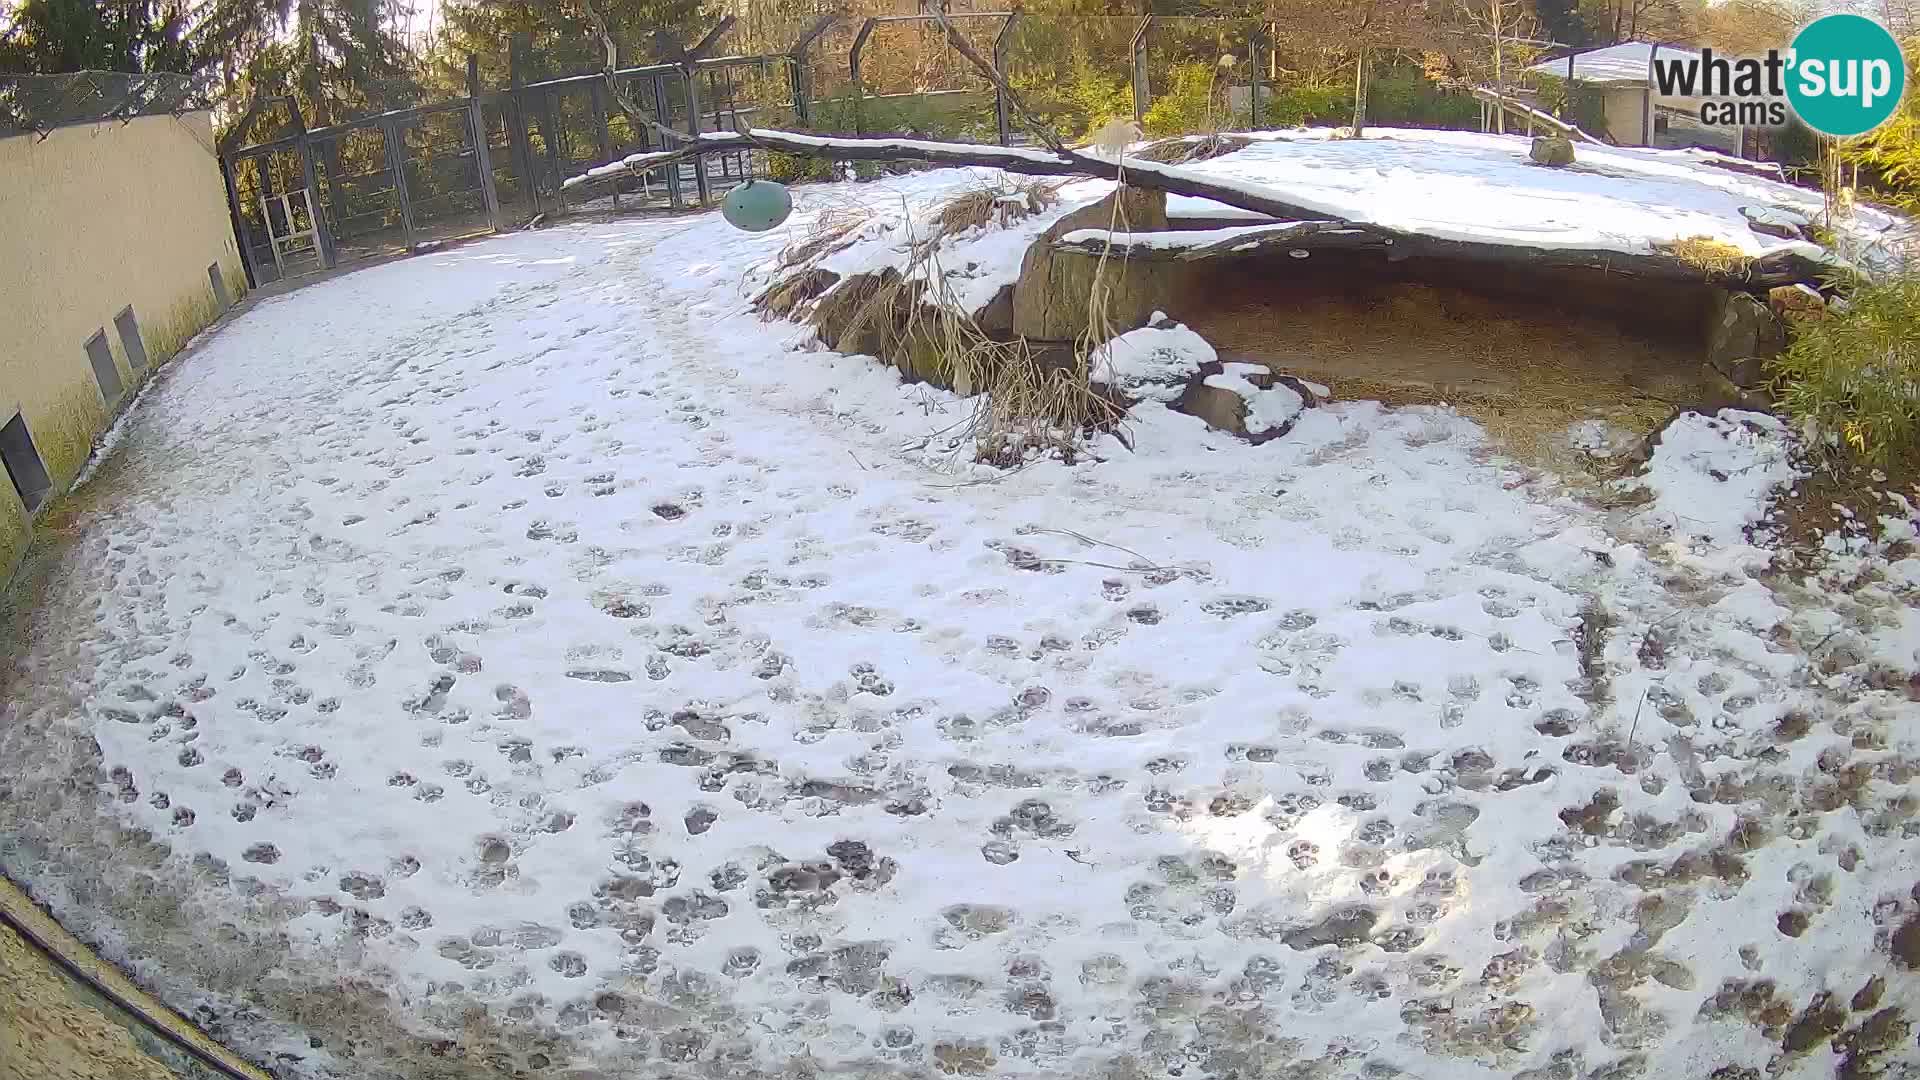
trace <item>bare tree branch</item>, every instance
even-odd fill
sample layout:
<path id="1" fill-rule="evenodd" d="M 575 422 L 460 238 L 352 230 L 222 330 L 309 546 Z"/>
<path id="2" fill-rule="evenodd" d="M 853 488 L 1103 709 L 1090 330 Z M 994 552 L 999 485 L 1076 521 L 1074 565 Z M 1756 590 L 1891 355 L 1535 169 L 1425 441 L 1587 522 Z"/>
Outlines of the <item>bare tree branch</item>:
<path id="1" fill-rule="evenodd" d="M 1003 75 L 974 49 L 941 10 L 936 9 L 931 16 L 944 31 L 950 43 L 991 82 L 1019 116 L 1023 123 L 1038 140 L 1049 149 L 1059 153 L 1066 153 L 1064 142 L 1054 130 L 1037 116 L 1011 87 Z"/>
<path id="2" fill-rule="evenodd" d="M 577 0 L 593 23 L 605 50 L 605 62 L 603 73 L 609 95 L 631 124 L 653 130 L 669 143 L 684 144 L 689 141 L 687 136 L 675 131 L 644 111 L 631 99 L 620 85 L 616 75 L 618 68 L 618 46 L 607 20 L 592 0 Z"/>

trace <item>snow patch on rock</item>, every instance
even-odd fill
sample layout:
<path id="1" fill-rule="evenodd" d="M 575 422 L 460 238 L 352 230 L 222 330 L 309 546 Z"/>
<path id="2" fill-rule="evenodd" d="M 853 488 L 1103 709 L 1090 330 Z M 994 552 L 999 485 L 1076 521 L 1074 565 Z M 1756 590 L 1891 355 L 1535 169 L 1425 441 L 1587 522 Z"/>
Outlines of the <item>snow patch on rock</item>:
<path id="1" fill-rule="evenodd" d="M 1170 322 L 1164 314 L 1156 312 L 1149 326 L 1118 335 L 1094 355 L 1090 378 L 1093 383 L 1109 386 L 1135 401 L 1173 402 L 1180 397 L 1188 382 L 1203 366 L 1217 362 L 1217 353 L 1203 337 L 1182 324 Z"/>

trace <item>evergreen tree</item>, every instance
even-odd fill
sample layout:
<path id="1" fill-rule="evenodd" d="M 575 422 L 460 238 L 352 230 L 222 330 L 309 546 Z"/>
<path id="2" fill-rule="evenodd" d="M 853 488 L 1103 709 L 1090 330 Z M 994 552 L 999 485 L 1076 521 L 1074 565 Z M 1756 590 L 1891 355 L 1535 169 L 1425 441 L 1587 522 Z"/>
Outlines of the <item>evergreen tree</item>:
<path id="1" fill-rule="evenodd" d="M 1578 9 L 1577 0 L 1534 0 L 1535 17 L 1541 31 L 1550 40 L 1564 45 L 1583 46 L 1590 42 L 1589 30 Z"/>
<path id="2" fill-rule="evenodd" d="M 545 76 L 586 73 L 602 69 L 607 56 L 592 15 L 579 0 L 443 0 L 441 28 L 432 49 L 436 82 L 464 82 L 464 64 L 468 54 L 478 56 L 483 83 L 503 86 L 509 79 L 509 41 L 514 34 L 527 34 L 532 39 L 534 75 Z M 710 28 L 713 20 L 705 15 L 703 0 L 593 0 L 605 17 L 619 48 L 618 65 L 625 67 L 669 60 L 675 45 L 690 46 Z"/>
<path id="3" fill-rule="evenodd" d="M 193 35 L 193 44 L 207 63 L 246 105 L 235 122 L 240 137 L 249 140 L 270 136 L 260 105 L 269 97 L 290 94 L 297 100 L 308 127 L 328 125 L 360 114 L 414 103 L 416 91 L 410 54 L 371 0 L 207 0 Z"/>
<path id="4" fill-rule="evenodd" d="M 93 0 L 27 0 L 14 11 L 12 25 L 0 39 L 0 72 L 47 74 L 89 70 L 122 72 L 191 71 L 193 57 L 184 40 L 187 16 L 184 0 L 156 4 L 155 0 L 119 0 L 110 3 Z"/>

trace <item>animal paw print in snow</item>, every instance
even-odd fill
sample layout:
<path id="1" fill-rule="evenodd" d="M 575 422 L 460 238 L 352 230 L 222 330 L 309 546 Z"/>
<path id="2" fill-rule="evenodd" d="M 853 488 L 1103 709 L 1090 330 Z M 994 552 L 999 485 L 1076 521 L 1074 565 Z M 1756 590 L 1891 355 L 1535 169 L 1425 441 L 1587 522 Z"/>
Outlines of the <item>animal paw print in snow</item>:
<path id="1" fill-rule="evenodd" d="M 882 697 L 890 695 L 894 688 L 892 683 L 879 675 L 874 665 L 864 662 L 855 664 L 849 671 L 854 678 L 860 692 Z"/>

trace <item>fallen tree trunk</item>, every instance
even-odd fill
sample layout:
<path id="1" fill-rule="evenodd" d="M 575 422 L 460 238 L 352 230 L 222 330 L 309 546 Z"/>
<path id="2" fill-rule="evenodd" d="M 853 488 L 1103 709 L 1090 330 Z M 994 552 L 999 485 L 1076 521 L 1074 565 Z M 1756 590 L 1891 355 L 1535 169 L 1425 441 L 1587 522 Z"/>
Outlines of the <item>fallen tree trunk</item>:
<path id="1" fill-rule="evenodd" d="M 1076 152 L 888 138 L 823 137 L 770 129 L 753 129 L 741 132 L 702 134 L 679 149 L 636 154 L 566 180 L 563 191 L 603 179 L 677 164 L 698 155 L 758 150 L 847 161 L 921 161 L 939 165 L 984 167 L 1032 176 L 1086 176 L 1121 181 L 1134 187 L 1204 199 L 1305 226 L 1293 246 L 1379 247 L 1397 258 L 1426 254 L 1536 265 L 1578 266 L 1628 275 L 1755 289 L 1794 283 L 1817 284 L 1833 267 L 1797 251 L 1779 252 L 1755 259 L 1739 270 L 1703 268 L 1666 252 L 1631 253 L 1509 244 L 1488 240 L 1454 240 L 1347 219 L 1326 204 L 1286 198 L 1273 189 L 1145 160 L 1118 160 Z M 1116 249 L 1137 247 L 1138 235 L 1116 239 Z"/>

